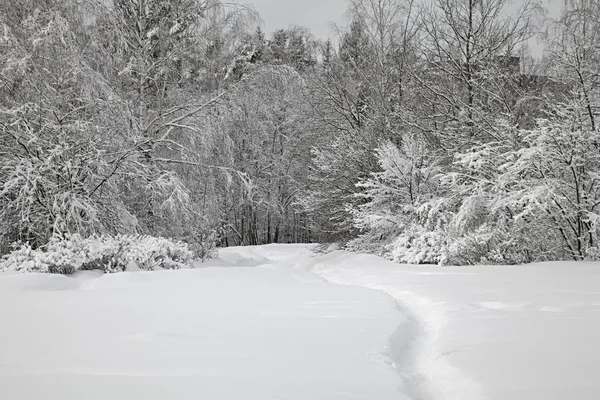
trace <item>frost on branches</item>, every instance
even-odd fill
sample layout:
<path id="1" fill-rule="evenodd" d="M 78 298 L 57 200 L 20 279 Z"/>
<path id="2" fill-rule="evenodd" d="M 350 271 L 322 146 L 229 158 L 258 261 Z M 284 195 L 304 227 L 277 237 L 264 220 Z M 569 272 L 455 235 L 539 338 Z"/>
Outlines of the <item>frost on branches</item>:
<path id="1" fill-rule="evenodd" d="M 348 245 L 352 248 L 374 250 L 373 246 L 382 246 L 384 254 L 396 238 L 423 224 L 428 217 L 418 210 L 424 204 L 431 200 L 433 196 L 434 180 L 438 168 L 422 142 L 414 138 L 408 138 L 400 150 L 391 142 L 384 143 L 376 152 L 382 172 L 373 173 L 371 177 L 358 183 L 357 187 L 363 190 L 355 196 L 364 199 L 364 203 L 350 209 L 354 217 L 355 226 L 364 233 Z"/>
<path id="2" fill-rule="evenodd" d="M 217 153 L 226 142 L 207 127 L 201 114 L 216 96 L 191 82 L 199 77 L 189 75 L 189 70 L 205 52 L 200 51 L 206 44 L 195 41 L 192 33 L 202 36 L 206 29 L 200 3 L 149 1 L 142 13 L 130 13 L 131 1 L 120 1 L 109 7 L 72 1 L 26 2 L 10 0 L 0 5 L 0 255 L 9 252 L 12 242 L 30 243 L 34 250 L 45 245 L 56 235 L 76 233 L 82 236 L 144 233 L 187 240 L 201 256 L 210 255 L 215 244 L 215 231 L 221 222 L 210 211 L 210 205 L 216 202 L 218 188 L 207 187 L 210 179 L 218 180 L 220 160 L 204 155 Z M 224 19 L 230 14 L 217 1 L 210 9 Z"/>
<path id="3" fill-rule="evenodd" d="M 353 210 L 356 225 L 363 234 L 350 245 L 355 248 L 376 251 L 389 258 L 402 263 L 468 264 L 511 264 L 567 258 L 577 260 L 599 258 L 598 229 L 600 198 L 600 135 L 587 124 L 585 111 L 577 101 L 556 108 L 530 130 L 516 129 L 506 126 L 504 140 L 481 144 L 455 155 L 453 164 L 439 169 L 433 161 L 425 161 L 428 153 L 409 139 L 400 149 L 389 143 L 382 146 L 377 153 L 382 170 L 358 185 L 366 190 L 361 194 L 369 201 Z"/>

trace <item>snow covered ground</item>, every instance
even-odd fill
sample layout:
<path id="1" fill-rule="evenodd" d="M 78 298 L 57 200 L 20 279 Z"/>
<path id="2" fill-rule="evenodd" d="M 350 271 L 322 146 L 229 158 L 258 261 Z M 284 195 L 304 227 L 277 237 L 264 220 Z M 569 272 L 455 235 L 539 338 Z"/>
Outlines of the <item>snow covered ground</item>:
<path id="1" fill-rule="evenodd" d="M 521 266 L 433 267 L 398 265 L 373 256 L 335 252 L 317 259 L 313 270 L 331 282 L 380 289 L 394 297 L 413 323 L 412 359 L 395 358 L 402 375 L 412 376 L 418 398 L 431 399 L 482 400 L 486 399 L 505 400 L 600 399 L 600 263 L 555 262 Z"/>
<path id="2" fill-rule="evenodd" d="M 213 267 L 190 270 L 124 273 L 100 276 L 88 273 L 72 277 L 32 274 L 0 274 L 0 399 L 112 400 L 253 399 L 267 400 L 402 399 L 397 388 L 402 384 L 385 355 L 388 341 L 404 317 L 387 294 L 362 288 L 331 285 L 310 272 L 289 268 L 285 258 L 308 252 L 304 246 L 280 246 L 272 250 L 235 249 L 223 252 L 222 259 L 212 262 Z M 233 265 L 262 266 L 254 268 L 222 268 Z"/>
<path id="3" fill-rule="evenodd" d="M 0 274 L 0 399 L 256 399 L 471 400 L 600 399 L 600 264 L 551 263 L 514 267 L 445 268 L 397 265 L 373 256 L 336 252 L 312 258 L 308 247 L 293 244 L 224 249 L 218 258 L 194 270 L 125 273 L 112 275 L 82 273 L 72 277 L 32 274 Z"/>

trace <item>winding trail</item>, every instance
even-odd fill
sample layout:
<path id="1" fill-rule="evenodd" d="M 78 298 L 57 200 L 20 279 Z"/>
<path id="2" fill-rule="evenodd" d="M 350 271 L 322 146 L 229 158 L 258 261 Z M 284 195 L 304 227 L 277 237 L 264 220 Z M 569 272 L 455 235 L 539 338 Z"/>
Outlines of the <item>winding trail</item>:
<path id="1" fill-rule="evenodd" d="M 277 251 L 277 247 L 259 246 L 250 249 L 257 254 L 283 266 L 293 266 L 297 269 L 313 272 L 330 284 L 360 287 L 383 292 L 392 297 L 395 302 L 395 306 L 404 316 L 396 330 L 388 340 L 385 356 L 389 358 L 391 365 L 401 377 L 401 392 L 415 400 L 486 400 L 478 384 L 460 370 L 449 363 L 438 343 L 445 321 L 443 311 L 430 299 L 404 289 L 395 277 L 393 269 L 375 269 L 375 266 L 387 262 L 375 256 L 337 251 L 322 255 L 298 254 Z M 372 273 L 368 272 L 372 266 Z"/>
<path id="2" fill-rule="evenodd" d="M 222 249 L 219 258 L 189 270 L 109 274 L 83 273 L 72 277 L 34 274 L 0 274 L 0 397 L 9 399 L 164 400 L 508 400 L 598 400 L 600 393 L 597 371 L 600 360 L 600 263 L 547 263 L 509 267 L 478 266 L 470 268 L 398 265 L 374 256 L 337 251 L 324 255 L 311 255 L 311 247 L 291 244 Z"/>
<path id="3" fill-rule="evenodd" d="M 438 344 L 439 339 L 445 320 L 443 312 L 429 299 L 404 289 L 394 278 L 393 270 L 374 270 L 370 275 L 363 266 L 381 264 L 382 259 L 368 255 L 358 255 L 339 251 L 314 258 L 309 269 L 330 283 L 363 287 L 384 292 L 394 298 L 400 311 L 407 317 L 390 339 L 389 356 L 398 372 L 405 380 L 407 393 L 415 400 L 486 400 L 478 384 L 448 362 Z M 362 264 L 361 268 L 351 268 L 357 264 Z"/>
<path id="4" fill-rule="evenodd" d="M 600 397 L 600 381 L 597 377 L 597 369 L 600 364 L 600 347 L 597 340 L 600 335 L 600 262 L 553 262 L 514 266 L 447 267 L 399 265 L 372 255 L 346 253 L 339 251 L 313 258 L 304 266 L 330 282 L 380 290 L 393 297 L 409 322 L 401 325 L 391 340 L 390 355 L 412 398 L 424 400 L 561 400 L 568 398 L 595 400 Z"/>

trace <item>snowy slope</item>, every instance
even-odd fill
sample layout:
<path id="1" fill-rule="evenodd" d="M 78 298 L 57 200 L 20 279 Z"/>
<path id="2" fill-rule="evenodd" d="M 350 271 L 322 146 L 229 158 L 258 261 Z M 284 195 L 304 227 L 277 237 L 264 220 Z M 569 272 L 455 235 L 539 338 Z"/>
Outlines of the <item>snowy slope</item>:
<path id="1" fill-rule="evenodd" d="M 73 277 L 31 274 L 0 274 L 0 398 L 9 400 L 28 399 L 60 400 L 207 399 L 315 400 L 356 399 L 400 400 L 409 398 L 400 393 L 402 382 L 385 355 L 390 337 L 404 319 L 391 297 L 379 291 L 329 284 L 308 271 L 286 267 L 309 252 L 302 246 L 272 246 L 260 249 L 227 249 L 210 267 L 191 270 L 124 273 L 100 276 L 89 273 Z M 225 268 L 258 264 L 257 268 Z"/>
<path id="2" fill-rule="evenodd" d="M 430 267 L 398 265 L 373 256 L 336 252 L 313 260 L 313 270 L 331 282 L 354 285 L 383 290 L 394 297 L 405 309 L 406 314 L 418 324 L 419 339 L 413 342 L 414 363 L 398 366 L 401 373 L 411 375 L 419 384 L 416 391 L 425 399 L 504 400 L 600 399 L 600 263 L 548 263 L 511 267 Z"/>

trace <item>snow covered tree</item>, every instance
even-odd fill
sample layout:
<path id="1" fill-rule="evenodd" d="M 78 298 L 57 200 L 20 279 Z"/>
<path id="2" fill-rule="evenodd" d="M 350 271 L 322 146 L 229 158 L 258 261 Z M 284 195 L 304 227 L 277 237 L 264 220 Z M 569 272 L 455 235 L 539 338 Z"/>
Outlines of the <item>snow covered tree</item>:
<path id="1" fill-rule="evenodd" d="M 389 247 L 400 235 L 404 235 L 416 224 L 424 221 L 419 221 L 419 210 L 422 205 L 432 200 L 435 193 L 436 180 L 440 171 L 429 153 L 426 145 L 423 140 L 415 136 L 405 138 L 401 149 L 391 142 L 384 143 L 376 152 L 381 171 L 373 173 L 371 177 L 356 184 L 364 191 L 355 195 L 367 201 L 352 210 L 355 226 L 363 233 L 349 244 L 351 248 L 374 251 L 386 256 L 392 249 Z"/>
<path id="2" fill-rule="evenodd" d="M 307 106 L 303 99 L 304 81 L 293 68 L 285 66 L 266 66 L 247 75 L 230 94 L 217 121 L 231 140 L 230 154 L 235 170 L 244 175 L 246 181 L 236 180 L 223 194 L 221 211 L 226 244 L 256 244 L 278 242 L 303 242 L 309 240 L 306 211 L 298 205 L 298 195 L 307 178 L 310 143 L 313 133 L 310 122 L 305 119 Z"/>
<path id="3" fill-rule="evenodd" d="M 212 85 L 200 71 L 197 64 L 210 63 L 208 34 L 218 28 L 219 35 L 227 33 L 236 38 L 247 14 L 245 10 L 226 11 L 219 2 L 116 0 L 112 2 L 85 3 L 74 7 L 64 2 L 24 2 L 2 11 L 15 18 L 2 20 L 0 67 L 0 142 L 5 146 L 0 159 L 1 251 L 6 251 L 6 245 L 14 240 L 29 241 L 34 246 L 44 245 L 52 235 L 132 232 L 139 231 L 184 238 L 193 242 L 197 231 L 219 222 L 207 220 L 203 207 L 208 191 L 195 181 L 201 176 L 220 175 L 222 158 L 214 157 L 211 151 L 226 144 L 204 122 L 204 114 L 223 94 L 206 92 Z"/>
<path id="4" fill-rule="evenodd" d="M 3 46 L 5 50 L 0 57 L 0 74 L 2 81 L 0 88 L 0 141 L 4 146 L 0 161 L 0 196 L 2 228 L 0 239 L 2 247 L 15 240 L 28 241 L 35 246 L 43 244 L 54 234 L 69 232 L 88 234 L 100 231 L 133 231 L 136 225 L 135 218 L 123 203 L 123 192 L 118 188 L 120 180 L 130 180 L 122 175 L 126 167 L 132 176 L 143 176 L 145 172 L 136 167 L 131 152 L 126 150 L 131 143 L 127 138 L 127 109 L 113 94 L 106 82 L 83 57 L 73 25 L 60 9 L 23 10 L 22 20 L 5 24 Z"/>
<path id="5" fill-rule="evenodd" d="M 600 16 L 600 6 L 597 2 L 585 0 L 570 0 L 564 2 L 564 9 L 559 19 L 550 22 L 550 30 L 547 36 L 546 62 L 549 66 L 549 72 L 554 80 L 560 82 L 570 90 L 574 90 L 574 94 L 584 102 L 591 127 L 594 131 L 598 124 L 594 114 L 598 104 L 599 96 L 598 90 L 600 71 L 598 64 L 600 60 L 600 24 L 597 20 Z"/>
<path id="6" fill-rule="evenodd" d="M 520 95 L 518 88 L 520 69 L 519 49 L 533 34 L 533 20 L 537 9 L 534 1 L 523 2 L 517 10 L 509 11 L 507 0 L 435 0 L 431 9 L 424 16 L 424 41 L 423 56 L 426 61 L 423 69 L 415 74 L 423 90 L 421 94 L 421 107 L 415 109 L 415 123 L 432 141 L 450 152 L 489 140 L 498 140 L 503 133 L 497 130 L 493 122 L 496 116 L 500 113 L 510 118 Z"/>
<path id="7" fill-rule="evenodd" d="M 365 231 L 360 239 L 367 239 L 371 228 L 363 222 L 377 220 L 378 210 L 384 211 L 390 207 L 408 210 L 404 215 L 399 211 L 395 233 L 388 236 L 382 251 L 397 261 L 419 263 L 441 263 L 514 262 L 514 257 L 508 255 L 506 260 L 500 260 L 496 253 L 507 246 L 505 238 L 493 235 L 503 233 L 501 212 L 494 215 L 489 207 L 488 188 L 476 190 L 475 182 L 495 180 L 497 159 L 486 160 L 478 169 L 463 160 L 497 149 L 518 145 L 510 134 L 516 121 L 512 112 L 522 94 L 513 89 L 520 83 L 519 59 L 511 56 L 516 47 L 530 37 L 534 6 L 533 2 L 528 2 L 512 15 L 506 13 L 506 2 L 502 0 L 435 0 L 431 9 L 423 14 L 423 45 L 419 47 L 418 69 L 410 70 L 410 77 L 417 83 L 408 89 L 411 101 L 402 114 L 403 132 L 419 139 L 422 156 L 427 158 L 425 166 L 438 171 L 428 187 L 429 199 L 422 200 L 416 204 L 398 192 L 398 183 L 385 176 L 399 173 L 387 163 L 381 163 L 383 154 L 379 154 L 383 177 L 377 175 L 383 192 L 367 191 L 369 203 L 358 208 L 359 226 Z M 415 157 L 400 143 L 394 157 L 400 166 L 415 166 Z M 397 194 L 395 198 L 380 195 L 386 190 Z M 367 180 L 366 184 L 370 189 L 377 181 Z"/>
<path id="8" fill-rule="evenodd" d="M 354 196 L 357 181 L 368 178 L 370 173 L 378 169 L 375 151 L 382 141 L 391 140 L 400 143 L 405 128 L 401 116 L 410 97 L 405 89 L 409 86 L 408 71 L 416 63 L 415 48 L 418 26 L 415 21 L 415 10 L 412 1 L 352 1 L 349 10 L 351 24 L 341 35 L 340 45 L 336 52 L 331 51 L 327 66 L 311 77 L 311 100 L 319 131 L 326 133 L 315 147 L 310 186 L 305 198 L 306 206 L 315 212 L 316 230 L 324 233 L 323 240 L 341 240 L 354 237 L 353 219 L 348 210 L 348 205 L 357 205 L 365 200 Z"/>
<path id="9" fill-rule="evenodd" d="M 211 152 L 222 152 L 226 150 L 215 148 L 223 146 L 228 142 L 209 136 L 222 137 L 206 123 L 207 115 L 224 93 L 227 67 L 232 61 L 236 49 L 247 28 L 254 22 L 254 14 L 246 7 L 225 4 L 215 0 L 172 0 L 167 2 L 151 0 L 118 0 L 102 14 L 95 25 L 97 37 L 113 53 L 109 57 L 113 73 L 110 78 L 129 108 L 133 118 L 129 121 L 138 139 L 137 150 L 147 168 L 155 172 L 144 185 L 131 193 L 136 195 L 131 200 L 147 213 L 138 216 L 145 230 L 152 233 L 166 229 L 165 234 L 189 238 L 203 226 L 218 226 L 218 221 L 208 220 L 205 207 L 209 190 L 196 180 L 200 177 L 211 181 L 209 169 L 217 175 L 222 173 L 221 165 L 211 163 L 219 157 L 212 157 Z M 156 197 L 157 189 L 168 183 L 171 187 L 173 196 L 166 198 Z M 188 227 L 170 223 L 174 218 L 189 221 Z M 186 205 L 176 203 L 186 198 L 197 199 Z"/>
<path id="10" fill-rule="evenodd" d="M 585 258 L 588 252 L 597 246 L 599 193 L 598 181 L 600 169 L 600 159 L 598 153 L 598 148 L 600 141 L 598 130 L 593 128 L 588 112 L 588 103 L 584 99 L 557 106 L 547 118 L 539 121 L 536 129 L 521 132 L 526 147 L 507 154 L 508 162 L 502 169 L 502 173 L 498 178 L 498 184 L 502 185 L 504 193 L 498 205 L 512 209 L 513 219 L 526 221 L 530 232 L 539 231 L 544 237 L 537 237 L 547 243 L 547 247 L 555 252 L 550 258 L 571 258 L 578 260 Z"/>
<path id="11" fill-rule="evenodd" d="M 280 29 L 274 32 L 270 41 L 268 41 L 267 46 L 263 55 L 263 61 L 276 65 L 286 65 L 291 67 L 301 73 L 307 72 L 316 65 L 317 53 L 318 47 L 315 39 L 308 29 L 300 26 L 293 26 L 287 29 Z"/>

